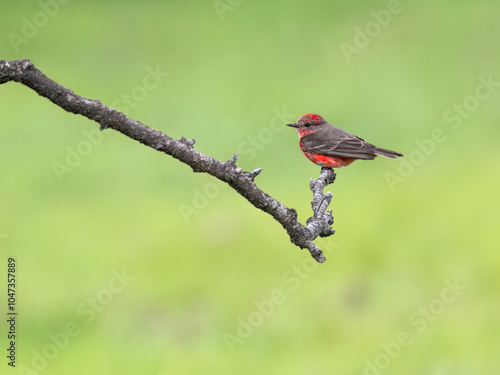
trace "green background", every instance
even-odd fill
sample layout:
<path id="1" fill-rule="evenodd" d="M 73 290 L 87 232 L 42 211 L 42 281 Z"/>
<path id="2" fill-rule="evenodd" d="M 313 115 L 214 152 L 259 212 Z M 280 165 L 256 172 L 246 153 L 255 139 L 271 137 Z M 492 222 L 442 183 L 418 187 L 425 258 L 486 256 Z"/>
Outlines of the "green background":
<path id="1" fill-rule="evenodd" d="M 126 114 L 175 138 L 195 138 L 198 151 L 225 161 L 240 150 L 239 166 L 247 170 L 264 168 L 256 181 L 263 190 L 298 212 L 303 223 L 310 215 L 308 181 L 320 173 L 299 151 L 295 132 L 281 125 L 309 112 L 320 112 L 327 120 L 375 144 L 404 153 L 406 158 L 395 160 L 381 158 L 340 169 L 332 187 L 335 236 L 317 242 L 327 253 L 328 262 L 318 265 L 294 245 L 278 223 L 208 175 L 192 173 L 191 168 L 108 129 L 99 134 L 97 123 L 69 114 L 22 85 L 13 82 L 0 86 L 0 241 L 1 311 L 6 309 L 6 268 L 9 255 L 17 261 L 17 369 L 7 367 L 6 313 L 1 318 L 2 374 L 349 374 L 500 374 L 499 278 L 498 196 L 499 186 L 500 46 L 498 42 L 500 4 L 496 1 L 333 1 L 283 2 L 221 0 L 216 8 L 212 0 L 153 2 L 112 1 L 5 3 L 0 14 L 0 59 L 29 58 L 43 73 L 76 93 L 123 109 L 124 95 L 133 98 Z M 164 72 L 157 83 L 148 78 L 151 70 Z M 58 176 L 53 165 L 66 165 L 68 170 Z M 481 80 L 493 81 L 488 90 Z"/>

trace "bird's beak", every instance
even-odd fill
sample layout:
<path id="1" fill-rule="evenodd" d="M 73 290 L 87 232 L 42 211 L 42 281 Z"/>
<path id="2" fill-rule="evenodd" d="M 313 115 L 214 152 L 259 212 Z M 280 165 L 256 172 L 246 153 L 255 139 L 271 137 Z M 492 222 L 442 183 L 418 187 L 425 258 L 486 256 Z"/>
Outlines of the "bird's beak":
<path id="1" fill-rule="evenodd" d="M 296 123 L 292 123 L 290 124 L 286 124 L 286 126 L 295 127 L 293 128 L 298 128 L 298 125 Z"/>

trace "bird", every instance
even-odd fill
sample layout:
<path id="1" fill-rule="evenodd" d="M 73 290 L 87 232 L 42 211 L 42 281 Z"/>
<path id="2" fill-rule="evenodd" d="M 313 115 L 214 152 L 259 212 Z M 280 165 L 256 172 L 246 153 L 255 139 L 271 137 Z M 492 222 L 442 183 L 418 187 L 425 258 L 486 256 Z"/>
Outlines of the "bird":
<path id="1" fill-rule="evenodd" d="M 357 160 L 372 160 L 377 156 L 382 156 L 395 159 L 404 155 L 401 153 L 378 147 L 336 126 L 329 124 L 323 117 L 316 113 L 310 113 L 300 116 L 296 122 L 285 125 L 296 128 L 299 139 L 299 145 L 301 150 L 308 159 L 319 166 L 329 168 L 338 168 L 347 166 Z"/>

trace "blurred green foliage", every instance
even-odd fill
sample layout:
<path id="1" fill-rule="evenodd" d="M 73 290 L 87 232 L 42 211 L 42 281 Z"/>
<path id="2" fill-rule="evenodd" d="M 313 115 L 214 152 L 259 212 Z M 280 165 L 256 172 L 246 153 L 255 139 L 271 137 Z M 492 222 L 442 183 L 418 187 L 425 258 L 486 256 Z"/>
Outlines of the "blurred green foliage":
<path id="1" fill-rule="evenodd" d="M 338 170 L 337 182 L 332 186 L 335 236 L 319 242 L 328 253 L 326 264 L 316 265 L 305 252 L 293 246 L 279 224 L 209 176 L 194 174 L 188 167 L 109 130 L 96 136 L 97 124 L 65 112 L 18 83 L 0 85 L 0 161 L 1 165 L 0 274 L 5 276 L 7 256 L 15 256 L 18 266 L 18 373 L 65 374 L 423 374 L 499 374 L 498 268 L 500 241 L 497 235 L 500 177 L 498 170 L 500 47 L 498 43 L 500 2 L 492 1 L 453 1 L 267 2 L 263 1 L 69 2 L 42 1 L 29 4 L 5 3 L 0 14 L 0 59 L 28 58 L 50 78 L 80 94 L 117 107 L 126 106 L 128 115 L 175 138 L 195 138 L 197 150 L 225 161 L 240 150 L 239 165 L 246 169 L 265 168 L 256 181 L 262 189 L 298 212 L 302 221 L 310 215 L 308 181 L 320 171 L 299 152 L 295 131 L 279 126 L 311 111 L 371 142 L 406 154 L 404 160 L 379 159 Z M 57 175 L 53 163 L 65 164 L 70 171 Z M 77 324 L 74 338 L 64 333 L 68 323 Z M 429 141 L 437 128 L 442 133 L 441 142 Z M 164 72 L 160 80 L 150 80 L 151 70 Z M 124 272 L 131 278 L 120 284 L 115 274 Z M 2 358 L 2 373 L 15 373 Z M 464 286 L 453 294 L 449 283 Z M 282 296 L 272 302 L 272 291 Z M 2 347 L 8 346 L 2 329 Z M 493 80 L 489 88 L 481 82 Z"/>

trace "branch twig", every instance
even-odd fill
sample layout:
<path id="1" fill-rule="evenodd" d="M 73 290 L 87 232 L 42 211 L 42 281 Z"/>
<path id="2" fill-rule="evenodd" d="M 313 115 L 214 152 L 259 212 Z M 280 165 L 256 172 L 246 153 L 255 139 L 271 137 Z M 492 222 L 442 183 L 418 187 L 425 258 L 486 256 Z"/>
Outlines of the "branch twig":
<path id="1" fill-rule="evenodd" d="M 58 106 L 69 112 L 81 115 L 100 124 L 101 130 L 111 128 L 145 145 L 169 155 L 190 166 L 194 172 L 202 172 L 207 173 L 227 183 L 254 206 L 269 214 L 282 225 L 290 237 L 291 242 L 301 248 L 307 248 L 314 259 L 321 263 L 326 261 L 322 251 L 312 242 L 318 235 L 324 237 L 335 233 L 330 227 L 333 223 L 332 210 L 326 211 L 332 197 L 331 193 L 323 194 L 323 188 L 334 181 L 335 173 L 331 169 L 323 168 L 318 179 L 310 181 L 310 186 L 313 193 L 313 199 L 311 203 L 314 214 L 307 222 L 306 227 L 297 220 L 297 212 L 293 209 L 287 207 L 258 188 L 254 180 L 263 169 L 259 168 L 251 172 L 244 171 L 236 166 L 238 153 L 225 162 L 212 158 L 193 149 L 194 140 L 188 140 L 183 137 L 178 141 L 161 132 L 132 119 L 110 107 L 105 106 L 98 100 L 93 100 L 74 94 L 72 90 L 65 88 L 47 77 L 27 59 L 10 61 L 0 60 L 0 84 L 12 81 L 18 82 L 29 87 Z"/>

